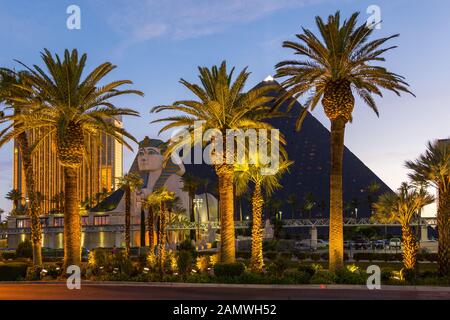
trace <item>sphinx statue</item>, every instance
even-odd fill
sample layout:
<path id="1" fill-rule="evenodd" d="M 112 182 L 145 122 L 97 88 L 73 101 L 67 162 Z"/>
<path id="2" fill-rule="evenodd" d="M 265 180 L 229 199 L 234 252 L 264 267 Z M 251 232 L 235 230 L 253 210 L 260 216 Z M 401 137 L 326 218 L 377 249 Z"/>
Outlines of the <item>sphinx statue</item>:
<path id="1" fill-rule="evenodd" d="M 149 137 L 145 137 L 139 144 L 139 148 L 138 153 L 130 169 L 130 172 L 136 172 L 140 174 L 144 182 L 140 195 L 142 197 L 146 197 L 154 191 L 164 186 L 168 190 L 175 193 L 175 196 L 179 199 L 181 207 L 188 208 L 189 200 L 187 192 L 183 191 L 183 183 L 181 178 L 185 172 L 184 164 L 176 164 L 169 158 L 164 165 L 164 153 L 166 149 L 164 142 L 157 139 L 150 139 Z"/>

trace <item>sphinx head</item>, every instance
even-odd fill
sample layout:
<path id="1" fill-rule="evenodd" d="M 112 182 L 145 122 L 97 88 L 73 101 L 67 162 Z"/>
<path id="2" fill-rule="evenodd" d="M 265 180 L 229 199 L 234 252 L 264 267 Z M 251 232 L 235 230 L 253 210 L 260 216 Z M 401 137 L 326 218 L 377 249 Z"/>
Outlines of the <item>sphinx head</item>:
<path id="1" fill-rule="evenodd" d="M 145 137 L 139 144 L 139 149 L 137 157 L 137 163 L 139 171 L 155 171 L 163 169 L 164 165 L 164 154 L 166 147 L 163 141 L 156 139 L 150 139 L 149 137 Z M 169 159 L 166 166 L 175 166 L 179 167 L 179 170 L 175 170 L 178 175 L 182 175 L 184 172 L 184 167 L 182 164 L 176 165 Z"/>

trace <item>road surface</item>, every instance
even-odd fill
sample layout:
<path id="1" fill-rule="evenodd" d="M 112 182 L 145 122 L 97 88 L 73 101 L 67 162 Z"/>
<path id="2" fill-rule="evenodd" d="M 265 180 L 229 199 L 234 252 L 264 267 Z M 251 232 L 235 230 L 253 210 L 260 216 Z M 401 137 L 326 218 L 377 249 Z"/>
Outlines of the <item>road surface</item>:
<path id="1" fill-rule="evenodd" d="M 71 300 L 75 299 L 88 300 L 97 300 L 101 299 L 114 300 L 180 300 L 291 300 L 314 299 L 352 299 L 371 300 L 414 299 L 443 299 L 450 300 L 450 288 L 416 287 L 382 287 L 382 290 L 369 290 L 361 286 L 274 286 L 240 285 L 189 284 L 117 283 L 82 282 L 80 290 L 68 290 L 65 283 L 56 282 L 52 283 L 0 283 L 0 300 Z"/>

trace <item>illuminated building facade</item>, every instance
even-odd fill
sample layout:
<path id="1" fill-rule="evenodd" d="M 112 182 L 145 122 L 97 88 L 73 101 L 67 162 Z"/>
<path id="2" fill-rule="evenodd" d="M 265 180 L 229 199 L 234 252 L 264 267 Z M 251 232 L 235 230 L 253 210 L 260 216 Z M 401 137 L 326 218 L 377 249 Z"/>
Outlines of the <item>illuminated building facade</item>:
<path id="1" fill-rule="evenodd" d="M 87 156 L 83 164 L 79 169 L 79 199 L 88 203 L 92 202 L 97 194 L 112 191 L 116 189 L 117 178 L 122 176 L 123 172 L 123 145 L 111 137 L 102 134 L 100 141 L 92 139 L 88 140 L 88 145 Z M 32 157 L 36 187 L 36 192 L 40 195 L 39 200 L 43 215 L 58 209 L 58 204 L 55 200 L 55 196 L 63 192 L 64 184 L 64 179 L 63 168 L 58 162 L 56 153 L 55 136 L 48 136 L 36 150 Z M 24 199 L 26 199 L 25 177 L 18 145 L 16 141 L 14 144 L 13 179 L 13 188 L 19 190 L 23 195 Z M 32 144 L 38 132 L 34 131 L 29 132 L 30 142 Z M 116 119 L 116 125 L 122 126 L 121 119 Z"/>

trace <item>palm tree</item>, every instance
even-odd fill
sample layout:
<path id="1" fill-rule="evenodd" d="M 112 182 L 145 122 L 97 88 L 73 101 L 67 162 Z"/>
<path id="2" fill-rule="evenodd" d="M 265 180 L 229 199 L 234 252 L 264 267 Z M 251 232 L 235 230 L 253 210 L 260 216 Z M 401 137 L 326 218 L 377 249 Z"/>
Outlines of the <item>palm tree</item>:
<path id="1" fill-rule="evenodd" d="M 62 211 L 64 207 L 64 201 L 65 195 L 64 197 L 64 192 L 61 192 L 56 194 L 50 199 L 50 203 L 51 202 L 55 204 L 55 208 L 58 213 L 62 212 Z"/>
<path id="2" fill-rule="evenodd" d="M 202 183 L 202 179 L 197 176 L 196 176 L 192 174 L 188 173 L 182 176 L 183 183 L 183 187 L 182 190 L 188 193 L 189 201 L 189 214 L 190 220 L 191 222 L 195 222 L 195 214 L 193 205 L 193 201 L 195 197 L 195 195 L 198 189 Z M 194 229 L 190 229 L 190 238 L 192 239 L 196 239 L 196 234 Z"/>
<path id="3" fill-rule="evenodd" d="M 11 189 L 6 195 L 5 198 L 11 201 L 13 201 L 13 208 L 14 210 L 18 210 L 19 204 L 20 202 L 23 198 L 22 194 L 19 190 L 15 189 Z"/>
<path id="4" fill-rule="evenodd" d="M 437 216 L 438 242 L 438 257 L 439 271 L 442 276 L 450 276 L 450 143 L 445 141 L 428 142 L 427 150 L 414 161 L 407 161 L 405 166 L 413 172 L 409 175 L 412 180 L 419 182 L 429 182 L 438 192 Z"/>
<path id="5" fill-rule="evenodd" d="M 159 202 L 154 193 L 152 193 L 146 198 L 142 201 L 143 208 L 148 210 L 147 223 L 147 228 L 149 236 L 149 246 L 151 251 L 153 252 L 154 250 L 154 243 L 155 245 L 154 236 L 154 211 L 155 207 L 159 204 Z"/>
<path id="6" fill-rule="evenodd" d="M 28 133 L 24 131 L 16 136 L 16 141 L 19 147 L 25 178 L 25 184 L 29 205 L 27 212 L 30 218 L 31 226 L 31 234 L 33 257 L 33 266 L 42 266 L 42 227 L 39 217 L 41 213 L 38 202 L 36 198 L 34 172 L 29 141 Z M 19 105 L 14 100 L 14 96 L 19 96 L 25 93 L 21 86 L 27 73 L 22 71 L 18 73 L 8 69 L 0 69 L 0 102 L 3 102 L 12 109 L 14 114 L 19 114 L 21 111 Z M 7 130 L 16 125 L 15 121 L 10 121 L 13 123 L 4 130 Z M 4 116 L 4 112 L 1 123 L 8 121 Z"/>
<path id="7" fill-rule="evenodd" d="M 131 193 L 135 191 L 135 190 L 143 185 L 143 180 L 138 173 L 129 173 L 117 179 L 119 187 L 123 189 L 125 193 L 125 239 L 126 255 L 128 258 L 131 244 L 130 234 L 131 232 Z"/>
<path id="8" fill-rule="evenodd" d="M 296 35 L 300 42 L 284 41 L 283 47 L 293 49 L 296 55 L 307 57 L 303 60 L 289 60 L 278 63 L 276 77 L 289 77 L 281 83 L 286 90 L 286 95 L 279 101 L 278 105 L 292 97 L 296 98 L 288 104 L 290 109 L 297 98 L 308 94 L 305 104 L 296 122 L 296 128 L 300 129 L 301 125 L 309 110 L 313 110 L 321 100 L 326 116 L 331 120 L 331 134 L 330 138 L 331 150 L 330 196 L 330 229 L 329 264 L 330 270 L 343 267 L 343 221 L 342 168 L 344 144 L 344 133 L 346 124 L 352 120 L 352 113 L 354 106 L 354 93 L 361 97 L 363 102 L 368 105 L 378 116 L 378 110 L 373 95 L 383 96 L 380 89 L 386 89 L 394 92 L 398 95 L 402 92 L 409 92 L 408 86 L 403 77 L 389 71 L 383 67 L 372 64 L 384 60 L 382 54 L 395 47 L 382 48 L 383 43 L 399 35 L 367 41 L 374 30 L 364 23 L 357 28 L 357 20 L 360 13 L 355 13 L 341 24 L 340 12 L 328 16 L 328 21 L 324 22 L 320 17 L 316 17 L 316 24 L 320 33 L 320 39 L 310 30 L 303 28 L 303 34 Z"/>
<path id="9" fill-rule="evenodd" d="M 278 170 L 272 174 L 262 174 L 261 169 L 265 166 L 257 161 L 255 164 L 236 165 L 235 179 L 237 192 L 241 195 L 247 191 L 249 182 L 254 183 L 254 188 L 252 198 L 252 236 L 251 259 L 251 270 L 258 273 L 263 271 L 263 251 L 262 214 L 264 203 L 264 198 L 262 192 L 264 189 L 267 196 L 271 196 L 274 191 L 282 187 L 279 182 L 280 178 L 288 169 L 293 162 L 291 161 L 284 160 L 280 162 Z"/>
<path id="10" fill-rule="evenodd" d="M 139 90 L 121 90 L 122 85 L 133 83 L 128 80 L 115 81 L 102 85 L 98 84 L 116 67 L 109 62 L 103 63 L 97 67 L 82 80 L 82 76 L 87 58 L 86 53 L 79 57 L 77 50 L 65 50 L 63 60 L 58 55 L 54 56 L 46 49 L 41 55 L 45 65 L 45 70 L 34 64 L 32 68 L 22 64 L 27 70 L 24 80 L 20 85 L 21 90 L 11 98 L 15 108 L 20 108 L 20 112 L 5 116 L 4 119 L 13 123 L 0 134 L 0 146 L 24 132 L 36 129 L 40 129 L 35 142 L 31 149 L 39 147 L 39 143 L 49 136 L 54 136 L 56 141 L 56 151 L 59 162 L 64 169 L 64 193 L 65 197 L 64 222 L 64 265 L 80 265 L 81 259 L 81 233 L 78 192 L 78 172 L 86 153 L 88 140 L 100 140 L 100 134 L 106 134 L 131 149 L 124 137 L 136 141 L 134 137 L 124 129 L 117 126 L 113 120 L 116 117 L 124 115 L 138 116 L 138 112 L 130 109 L 116 107 L 110 99 L 117 96 L 128 94 L 134 94 L 143 95 Z"/>
<path id="11" fill-rule="evenodd" d="M 311 219 L 312 217 L 311 215 L 312 211 L 316 205 L 313 194 L 310 192 L 308 192 L 303 198 L 303 211 L 306 213 L 308 213 L 308 218 Z"/>
<path id="12" fill-rule="evenodd" d="M 168 220 L 167 213 L 167 203 L 175 199 L 175 193 L 169 191 L 164 187 L 153 192 L 154 197 L 159 203 L 159 210 L 160 224 L 158 238 L 158 264 L 161 275 L 162 275 L 164 271 L 165 255 L 166 250 L 165 246 L 166 242 L 166 228 Z"/>
<path id="13" fill-rule="evenodd" d="M 292 219 L 296 218 L 295 217 L 295 214 L 297 210 L 298 199 L 297 194 L 293 193 L 291 194 L 289 194 L 287 198 L 287 203 L 291 205 L 292 207 Z"/>
<path id="14" fill-rule="evenodd" d="M 206 67 L 199 67 L 201 85 L 193 84 L 181 79 L 180 82 L 194 94 L 197 100 L 189 100 L 177 101 L 169 106 L 160 106 L 153 108 L 152 112 L 160 112 L 165 110 L 182 112 L 183 115 L 170 116 L 153 122 L 169 121 L 169 123 L 160 130 L 164 131 L 178 127 L 186 127 L 193 136 L 194 124 L 198 121 L 204 121 L 203 130 L 213 129 L 220 132 L 223 138 L 227 136 L 227 130 L 254 128 L 272 129 L 270 125 L 263 123 L 261 120 L 270 116 L 270 108 L 266 106 L 272 99 L 268 94 L 275 89 L 270 86 L 257 87 L 245 93 L 243 92 L 246 81 L 250 73 L 245 69 L 240 72 L 233 82 L 234 68 L 228 73 L 225 60 L 219 67 L 214 66 L 210 69 Z M 235 262 L 235 241 L 233 187 L 233 165 L 226 162 L 227 152 L 218 153 L 214 154 L 213 166 L 218 177 L 219 189 L 219 209 L 221 221 L 221 229 L 220 260 L 224 263 L 230 263 Z M 222 150 L 227 150 L 225 140 L 214 142 L 222 144 Z M 168 155 L 176 147 L 168 148 Z M 200 141 L 191 141 L 195 144 Z"/>
<path id="15" fill-rule="evenodd" d="M 434 201 L 434 197 L 432 196 L 423 188 L 415 189 L 410 185 L 404 182 L 396 193 L 387 193 L 380 196 L 378 202 L 374 203 L 375 214 L 372 218 L 383 223 L 388 223 L 396 221 L 400 223 L 402 227 L 403 257 L 403 264 L 406 269 L 414 270 L 416 262 L 416 258 L 419 247 L 417 240 L 410 225 L 413 218 L 418 213 L 420 209 Z"/>
<path id="16" fill-rule="evenodd" d="M 373 204 L 374 202 L 374 198 L 377 193 L 381 187 L 381 185 L 375 181 L 373 181 L 368 185 L 366 189 L 368 205 L 369 205 L 370 213 L 372 213 Z"/>

